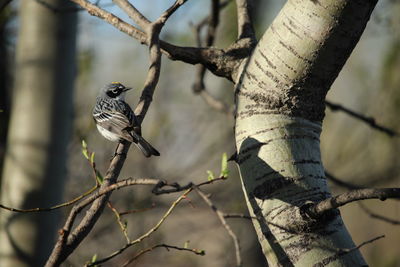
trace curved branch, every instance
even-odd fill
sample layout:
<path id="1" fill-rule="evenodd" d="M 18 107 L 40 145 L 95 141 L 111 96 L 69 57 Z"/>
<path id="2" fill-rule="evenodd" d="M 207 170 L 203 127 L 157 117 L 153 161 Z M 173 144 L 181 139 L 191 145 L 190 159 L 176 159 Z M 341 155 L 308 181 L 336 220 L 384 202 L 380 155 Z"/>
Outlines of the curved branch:
<path id="1" fill-rule="evenodd" d="M 233 61 L 236 59 L 234 58 L 228 57 L 222 49 L 212 48 L 183 47 L 174 45 L 164 41 L 160 40 L 159 43 L 162 53 L 166 55 L 169 59 L 182 61 L 189 64 L 201 64 L 205 66 L 216 75 L 231 80 L 232 68 L 233 64 L 226 64 L 228 60 Z M 122 32 L 136 39 L 142 44 L 150 45 L 150 40 L 149 35 L 118 17 L 111 13 L 85 0 L 70 0 L 88 11 L 88 13 L 99 18 L 104 20 Z M 227 65 L 231 65 L 228 68 Z"/>
<path id="2" fill-rule="evenodd" d="M 354 190 L 335 196 L 314 204 L 306 204 L 303 208 L 307 215 L 313 218 L 317 218 L 329 211 L 345 205 L 352 202 L 360 200 L 371 199 L 379 199 L 383 201 L 389 198 L 400 198 L 400 188 L 384 188 L 380 189 L 360 189 Z"/>
<path id="3" fill-rule="evenodd" d="M 151 23 L 151 21 L 147 19 L 144 15 L 133 6 L 129 1 L 125 0 L 113 0 L 113 2 L 117 4 L 128 16 L 144 30 L 148 29 L 147 28 Z"/>
<path id="4" fill-rule="evenodd" d="M 80 207 L 80 203 L 73 207 L 67 220 L 64 225 L 63 229 L 59 231 L 59 237 L 47 262 L 46 263 L 46 267 L 55 266 L 59 266 L 76 248 L 87 235 L 89 233 L 100 216 L 110 196 L 110 192 L 102 195 L 93 202 L 92 205 L 83 218 L 78 226 L 71 232 L 72 226 L 77 213 L 81 211 Z M 106 174 L 104 181 L 101 185 L 99 191 L 103 191 L 103 190 L 116 182 L 125 161 L 130 145 L 128 142 L 118 144 L 116 156 L 112 160 L 109 168 Z"/>
<path id="5" fill-rule="evenodd" d="M 362 114 L 358 113 L 343 106 L 339 104 L 334 103 L 327 100 L 326 99 L 325 103 L 328 108 L 335 112 L 336 111 L 341 111 L 357 119 L 362 121 L 367 124 L 371 127 L 384 133 L 390 136 L 391 137 L 397 137 L 400 135 L 396 131 L 387 127 L 377 124 L 375 119 L 372 117 L 368 117 Z"/>
<path id="6" fill-rule="evenodd" d="M 236 0 L 237 9 L 238 29 L 238 39 L 249 38 L 250 38 L 251 41 L 255 43 L 256 38 L 252 21 L 252 0 Z"/>

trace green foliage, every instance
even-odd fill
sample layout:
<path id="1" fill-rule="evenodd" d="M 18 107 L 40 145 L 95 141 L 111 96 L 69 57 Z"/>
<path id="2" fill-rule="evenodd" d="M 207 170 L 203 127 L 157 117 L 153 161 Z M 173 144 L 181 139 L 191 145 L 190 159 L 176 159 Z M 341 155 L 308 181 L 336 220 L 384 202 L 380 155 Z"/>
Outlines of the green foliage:
<path id="1" fill-rule="evenodd" d="M 88 160 L 92 167 L 96 175 L 96 180 L 101 184 L 103 183 L 104 179 L 104 178 L 101 174 L 95 167 L 96 166 L 95 161 L 95 152 L 90 152 L 88 149 L 87 142 L 86 144 L 85 140 L 82 140 L 82 153 L 87 160 Z"/>
<path id="2" fill-rule="evenodd" d="M 97 261 L 97 254 L 94 254 L 91 259 L 90 263 L 93 263 Z M 97 267 L 99 265 L 93 265 L 93 267 Z"/>
<path id="3" fill-rule="evenodd" d="M 221 171 L 219 177 L 222 178 L 228 178 L 229 173 L 228 166 L 228 161 L 227 154 L 225 153 L 223 153 L 221 163 Z M 211 181 L 215 179 L 215 176 L 213 172 L 209 170 L 207 170 L 207 176 L 208 181 Z"/>
<path id="4" fill-rule="evenodd" d="M 228 178 L 229 172 L 228 167 L 228 163 L 227 154 L 225 153 L 223 153 L 222 157 L 221 166 L 221 170 L 220 177 Z"/>
<path id="5" fill-rule="evenodd" d="M 207 170 L 208 179 L 207 177 L 208 181 L 211 181 L 215 179 L 213 172 L 209 170 Z"/>

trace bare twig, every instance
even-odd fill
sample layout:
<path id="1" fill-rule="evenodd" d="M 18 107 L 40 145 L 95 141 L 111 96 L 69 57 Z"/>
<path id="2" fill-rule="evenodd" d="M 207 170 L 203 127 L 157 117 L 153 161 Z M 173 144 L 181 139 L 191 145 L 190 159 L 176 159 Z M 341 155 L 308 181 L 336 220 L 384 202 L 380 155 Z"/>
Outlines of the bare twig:
<path id="1" fill-rule="evenodd" d="M 110 195 L 111 190 L 95 198 L 93 196 L 99 193 L 90 196 L 73 207 L 63 227 L 59 232 L 59 237 L 53 250 L 46 264 L 47 267 L 52 266 L 58 266 L 71 254 L 87 235 L 89 233 L 100 216 Z M 101 192 L 116 182 L 125 161 L 127 153 L 131 143 L 123 142 L 118 145 L 116 155 L 112 160 L 103 182 L 100 187 L 98 192 Z M 77 214 L 82 210 L 84 206 L 88 205 L 92 203 L 91 208 L 86 213 L 84 217 L 76 228 L 72 231 L 72 226 Z M 91 202 L 87 200 L 91 198 Z M 83 202 L 86 205 L 82 205 Z"/>
<path id="2" fill-rule="evenodd" d="M 228 1 L 221 3 L 217 0 L 211 0 L 210 15 L 202 20 L 194 27 L 196 40 L 198 47 L 201 47 L 203 42 L 201 36 L 201 30 L 204 26 L 208 25 L 207 34 L 205 38 L 205 45 L 208 47 L 212 46 L 214 43 L 216 35 L 216 31 L 219 21 L 219 17 L 221 9 L 227 5 Z M 198 65 L 196 71 L 195 80 L 192 86 L 193 91 L 197 94 L 200 94 L 207 104 L 214 109 L 229 115 L 232 115 L 233 110 L 225 103 L 217 99 L 208 92 L 205 87 L 204 80 L 206 72 L 206 67 L 203 65 Z"/>
<path id="3" fill-rule="evenodd" d="M 24 213 L 35 212 L 43 212 L 50 211 L 64 207 L 72 205 L 76 203 L 85 197 L 89 195 L 95 191 L 98 187 L 99 186 L 94 186 L 86 192 L 75 198 L 71 200 L 54 206 L 47 208 L 39 208 L 23 209 L 19 209 L 5 206 L 1 204 L 0 203 L 0 208 L 14 212 Z"/>
<path id="4" fill-rule="evenodd" d="M 199 187 L 219 181 L 226 180 L 227 178 L 223 176 L 217 178 L 203 182 L 198 184 L 188 183 L 187 185 L 183 186 L 180 185 L 176 183 L 165 183 L 167 182 L 161 180 L 154 188 L 151 192 L 157 195 L 173 193 L 182 191 L 191 188 L 195 187 Z M 172 187 L 166 189 L 163 187 L 167 187 L 165 186 Z"/>
<path id="5" fill-rule="evenodd" d="M 159 79 L 161 63 L 161 55 L 159 41 L 159 35 L 163 26 L 168 18 L 180 6 L 186 1 L 177 0 L 172 7 L 165 12 L 153 23 L 146 29 L 146 34 L 134 27 L 121 20 L 117 17 L 90 3 L 84 0 L 71 0 L 88 10 L 93 15 L 97 15 L 117 27 L 123 27 L 121 29 L 132 31 L 143 39 L 149 45 L 150 65 L 142 94 L 138 105 L 135 110 L 138 125 L 142 125 L 141 124 L 152 100 L 152 97 Z M 46 266 L 55 266 L 59 265 L 64 261 L 89 233 L 100 216 L 110 196 L 110 191 L 96 199 L 87 213 L 78 226 L 70 233 L 74 221 L 77 214 L 82 210 L 76 205 L 72 210 L 60 234 L 59 238 L 47 263 Z M 122 142 L 118 145 L 116 155 L 113 159 L 104 181 L 100 188 L 99 192 L 116 183 L 124 162 L 131 143 Z"/>
<path id="6" fill-rule="evenodd" d="M 366 116 L 349 109 L 343 106 L 329 101 L 325 101 L 325 104 L 333 111 L 342 111 L 349 115 L 366 123 L 371 127 L 375 129 L 385 133 L 391 137 L 396 137 L 400 135 L 395 131 L 394 130 L 381 125 L 377 124 L 374 118 L 372 117 L 368 117 Z"/>
<path id="7" fill-rule="evenodd" d="M 212 71 L 215 75 L 227 78 L 227 79 L 231 80 L 232 69 L 233 63 L 229 64 L 229 60 L 226 58 L 226 54 L 222 49 L 212 48 L 180 47 L 161 40 L 159 43 L 162 52 L 172 60 L 179 60 L 189 64 L 202 64 Z M 109 12 L 93 4 L 86 0 L 69 0 L 76 3 L 88 11 L 88 13 L 104 20 L 122 32 L 134 38 L 143 44 L 149 45 L 149 35 L 141 30 Z M 234 57 L 231 61 L 235 61 Z M 180 0 L 178 4 L 180 6 Z"/>
<path id="8" fill-rule="evenodd" d="M 119 213 L 120 216 L 122 216 L 130 214 L 138 213 L 147 211 L 152 209 L 157 205 L 154 203 L 152 203 L 151 207 L 139 209 L 131 210 L 124 211 Z"/>
<path id="9" fill-rule="evenodd" d="M 327 179 L 331 181 L 337 185 L 343 187 L 350 189 L 359 189 L 364 188 L 364 187 L 352 184 L 341 180 L 337 178 L 330 173 L 325 171 L 325 175 Z"/>
<path id="10" fill-rule="evenodd" d="M 127 266 L 131 263 L 136 260 L 141 256 L 157 248 L 163 247 L 167 249 L 169 252 L 169 249 L 173 249 L 182 251 L 186 251 L 194 253 L 194 254 L 203 256 L 205 255 L 205 251 L 203 250 L 193 249 L 180 247 L 164 244 L 158 244 L 146 249 L 142 250 L 138 253 L 131 259 L 124 263 L 121 267 L 123 267 Z"/>
<path id="11" fill-rule="evenodd" d="M 199 195 L 212 210 L 216 213 L 218 218 L 223 226 L 231 237 L 234 243 L 235 248 L 236 260 L 236 266 L 242 266 L 242 262 L 240 252 L 240 247 L 238 238 L 227 223 L 224 217 L 224 213 L 219 210 L 212 202 L 209 197 L 204 194 L 201 190 L 200 188 L 196 187 L 196 191 Z"/>
<path id="12" fill-rule="evenodd" d="M 329 198 L 320 202 L 313 204 L 306 204 L 304 210 L 306 214 L 313 218 L 316 218 L 331 210 L 335 209 L 339 207 L 355 201 L 367 199 L 379 199 L 383 201 L 389 198 L 400 198 L 400 188 L 384 188 L 380 189 L 358 189 L 347 192 L 334 197 Z"/>
<path id="13" fill-rule="evenodd" d="M 111 203 L 112 202 L 108 201 L 107 206 L 111 209 L 115 216 L 123 234 L 128 244 L 130 241 L 130 239 L 127 232 L 127 228 L 126 223 L 122 222 L 120 213 L 118 211 Z"/>
<path id="14" fill-rule="evenodd" d="M 380 239 L 384 238 L 386 236 L 384 235 L 380 235 L 382 236 L 378 236 L 369 240 L 363 242 L 357 246 L 353 248 L 347 249 L 341 249 L 345 252 L 350 252 L 358 249 L 365 245 L 369 244 Z"/>
<path id="15" fill-rule="evenodd" d="M 224 213 L 223 217 L 228 219 L 231 218 L 238 218 L 251 220 L 256 219 L 258 218 L 254 216 L 250 216 L 248 215 L 242 214 Z"/>
<path id="16" fill-rule="evenodd" d="M 252 0 L 236 0 L 237 9 L 238 25 L 238 39 L 249 38 L 250 38 L 251 42 L 255 42 L 256 41 L 255 34 L 253 26 L 252 17 Z"/>
<path id="17" fill-rule="evenodd" d="M 152 23 L 151 22 L 127 0 L 113 0 L 113 2 L 117 4 L 121 9 L 125 11 L 128 16 L 144 30 L 146 31 L 148 26 Z"/>
<path id="18" fill-rule="evenodd" d="M 359 249 L 363 246 L 371 243 L 375 241 L 385 237 L 386 236 L 383 235 L 376 237 L 364 242 L 363 242 L 357 246 L 350 248 L 348 248 L 336 249 L 337 252 L 331 256 L 328 257 L 324 259 L 320 262 L 313 265 L 313 266 L 318 267 L 322 267 L 327 265 L 327 263 L 331 262 L 343 255 L 350 253 Z"/>
<path id="19" fill-rule="evenodd" d="M 358 204 L 365 213 L 366 213 L 372 218 L 380 220 L 394 225 L 400 225 L 400 221 L 398 220 L 396 220 L 382 216 L 383 215 L 376 214 L 371 211 L 361 203 L 358 203 Z"/>
<path id="20" fill-rule="evenodd" d="M 216 98 L 212 95 L 204 88 L 204 89 L 199 92 L 199 93 L 207 104 L 212 108 L 217 111 L 221 112 L 229 116 L 232 116 L 233 114 L 233 108 L 224 102 Z"/>
<path id="21" fill-rule="evenodd" d="M 105 262 L 113 258 L 118 255 L 119 255 L 128 248 L 138 243 L 147 238 L 153 233 L 159 229 L 159 228 L 167 218 L 172 212 L 177 205 L 194 189 L 191 188 L 187 190 L 179 197 L 179 198 L 175 200 L 167 211 L 162 217 L 157 224 L 140 237 L 126 244 L 125 246 L 106 257 L 98 260 L 89 264 L 88 266 L 94 266 Z"/>

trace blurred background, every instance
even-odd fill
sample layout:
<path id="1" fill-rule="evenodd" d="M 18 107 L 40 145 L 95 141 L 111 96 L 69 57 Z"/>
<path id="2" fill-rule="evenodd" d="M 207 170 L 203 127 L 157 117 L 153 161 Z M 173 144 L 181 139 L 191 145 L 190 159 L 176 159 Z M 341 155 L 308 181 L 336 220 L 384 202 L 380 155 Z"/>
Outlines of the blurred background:
<path id="1" fill-rule="evenodd" d="M 98 168 L 104 175 L 116 145 L 99 136 L 90 114 L 98 91 L 106 83 L 117 81 L 134 88 L 127 96 L 127 102 L 134 106 L 137 102 L 146 76 L 148 64 L 147 48 L 101 20 L 71 6 L 51 11 L 57 15 L 78 16 L 77 26 L 71 26 L 68 34 L 76 36 L 77 48 L 70 51 L 66 59 L 57 59 L 61 73 L 71 73 L 66 83 L 61 78 L 53 82 L 53 87 L 73 83 L 73 93 L 60 98 L 59 90 L 55 93 L 62 103 L 70 101 L 70 105 L 63 110 L 63 122 L 71 125 L 65 129 L 66 151 L 54 154 L 56 158 L 66 155 L 53 179 L 63 179 L 61 190 L 56 190 L 52 199 L 44 199 L 46 195 L 37 196 L 27 203 L 8 201 L 6 179 L 12 179 L 12 172 L 7 170 L 6 144 L 13 144 L 7 134 L 14 127 L 16 132 L 23 131 L 19 126 L 13 126 L 10 116 L 13 105 L 19 105 L 17 97 L 29 97 L 18 94 L 18 86 L 24 84 L 17 55 L 21 39 L 23 1 L 14 0 L 0 13 L 0 167 L 2 171 L 2 201 L 28 208 L 54 205 L 78 196 L 94 185 L 91 168 L 81 152 L 81 141 L 86 140 L 90 151 L 95 152 L 95 160 Z M 221 157 L 225 151 L 230 156 L 234 151 L 233 118 L 210 108 L 200 96 L 193 93 L 192 86 L 195 75 L 195 66 L 169 60 L 163 56 L 161 77 L 150 109 L 143 124 L 142 135 L 161 152 L 161 157 L 144 158 L 135 146 L 131 148 L 120 178 L 135 177 L 159 178 L 184 184 L 190 182 L 198 183 L 207 180 L 207 170 L 219 174 Z M 373 118 L 379 123 L 400 132 L 400 6 L 398 1 L 382 0 L 378 4 L 363 36 L 328 94 L 327 99 Z M 323 127 L 321 146 L 324 165 L 327 171 L 346 182 L 369 187 L 399 187 L 400 159 L 398 155 L 400 144 L 399 137 L 391 137 L 341 112 L 333 112 L 327 109 Z M 103 266 L 119 266 L 141 250 L 159 243 L 181 246 L 188 242 L 190 248 L 205 250 L 206 256 L 197 256 L 191 253 L 160 248 L 141 257 L 133 266 L 231 266 L 235 264 L 234 247 L 231 239 L 213 212 L 196 194 L 192 193 L 178 207 L 155 234 Z M 340 208 L 343 218 L 356 245 L 383 234 L 385 238 L 365 246 L 361 250 L 370 266 L 400 266 L 399 244 L 400 236 L 399 226 L 372 218 L 357 203 Z M 134 239 L 153 227 L 179 194 L 156 196 L 151 193 L 151 188 L 138 186 L 115 191 L 110 201 L 119 212 L 131 210 L 138 211 L 123 216 L 130 238 Z M 103 215 L 87 238 L 68 259 L 64 266 L 81 266 L 96 254 L 99 259 L 124 246 L 125 239 L 112 211 L 106 207 Z M 172 16 L 163 31 L 161 38 L 177 45 L 196 46 L 193 26 L 208 15 L 210 2 L 191 0 Z M 247 213 L 236 166 L 230 162 L 230 179 L 203 188 L 210 196 L 218 208 L 227 213 Z M 244 219 L 227 219 L 240 241 L 244 266 L 266 266 L 251 222 Z M 222 12 L 215 45 L 224 49 L 236 38 L 236 11 L 233 1 Z M 285 1 L 256 1 L 255 25 L 259 38 L 266 29 Z M 206 90 L 229 105 L 233 105 L 233 84 L 208 73 L 205 80 Z M 400 206 L 398 201 L 362 201 L 371 212 L 400 220 Z M 156 19 L 174 1 L 152 0 L 131 2 L 150 19 Z M 128 17 L 109 1 L 102 0 L 99 5 L 128 21 Z M 65 208 L 53 220 L 56 229 L 61 226 L 71 208 Z M 332 194 L 339 194 L 349 189 L 331 183 Z M 48 241 L 55 240 L 55 232 L 46 231 Z M 37 0 L 43 10 L 47 7 L 41 1 Z M 36 204 L 35 198 L 40 198 L 44 201 Z M 39 107 L 42 101 L 35 101 Z M 76 68 L 72 67 L 76 58 Z"/>

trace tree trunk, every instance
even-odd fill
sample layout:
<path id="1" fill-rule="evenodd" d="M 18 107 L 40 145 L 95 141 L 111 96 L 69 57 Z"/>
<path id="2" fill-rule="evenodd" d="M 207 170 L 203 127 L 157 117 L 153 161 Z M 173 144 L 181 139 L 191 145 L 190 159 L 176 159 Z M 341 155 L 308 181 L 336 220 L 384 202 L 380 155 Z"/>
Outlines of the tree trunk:
<path id="1" fill-rule="evenodd" d="M 72 96 L 75 72 L 76 12 L 66 12 L 62 9 L 73 7 L 67 0 L 47 0 L 48 6 L 32 0 L 22 0 L 20 8 L 20 23 L 16 57 L 16 69 L 7 147 L 3 173 L 1 203 L 5 205 L 20 208 L 45 207 L 59 203 L 62 199 L 63 186 L 66 175 L 66 150 L 70 134 L 72 118 Z M 54 242 L 59 217 L 57 212 L 45 213 L 12 213 L 1 209 L 0 266 L 43 266 L 50 252 Z"/>
<path id="2" fill-rule="evenodd" d="M 263 250 L 270 266 L 324 266 L 331 263 L 337 266 L 359 266 L 366 265 L 362 256 L 354 244 L 343 223 L 338 209 L 315 220 L 306 216 L 301 208 L 308 203 L 320 201 L 330 197 L 321 160 L 320 149 L 320 132 L 325 107 L 324 102 L 326 94 L 360 37 L 377 1 L 331 0 L 299 1 L 292 0 L 288 1 L 260 41 L 249 60 L 242 64 L 243 70 L 236 84 L 236 126 L 235 131 L 238 154 L 237 160 L 250 213 L 259 218 L 254 224 Z"/>

